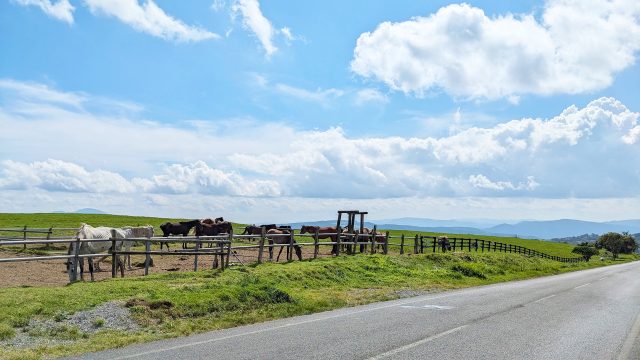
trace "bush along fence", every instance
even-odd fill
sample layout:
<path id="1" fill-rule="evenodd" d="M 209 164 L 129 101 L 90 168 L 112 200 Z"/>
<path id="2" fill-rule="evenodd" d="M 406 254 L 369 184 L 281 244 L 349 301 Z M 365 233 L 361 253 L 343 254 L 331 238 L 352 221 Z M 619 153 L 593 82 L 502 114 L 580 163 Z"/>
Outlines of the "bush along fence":
<path id="1" fill-rule="evenodd" d="M 382 233 L 375 230 L 369 234 L 347 233 L 338 228 L 337 233 L 321 233 L 317 230 L 313 233 L 297 234 L 293 233 L 277 234 L 265 233 L 264 228 L 260 235 L 223 234 L 216 236 L 189 236 L 117 238 L 114 230 L 110 239 L 79 239 L 67 233 L 77 229 L 66 228 L 30 229 L 26 227 L 18 229 L 0 229 L 0 250 L 17 246 L 26 249 L 27 245 L 44 245 L 44 250 L 58 245 L 70 250 L 63 253 L 48 252 L 44 255 L 0 258 L 1 263 L 50 260 L 63 259 L 68 265 L 69 282 L 78 280 L 77 267 L 83 259 L 111 257 L 112 277 L 116 277 L 118 267 L 124 264 L 120 257 L 144 256 L 144 275 L 147 275 L 152 264 L 152 256 L 193 256 L 193 271 L 203 268 L 205 259 L 210 259 L 212 268 L 219 268 L 223 270 L 230 265 L 243 265 L 268 261 L 273 261 L 274 251 L 279 251 L 277 262 L 284 249 L 286 262 L 294 260 L 294 253 L 298 259 L 361 253 L 372 253 L 389 254 L 390 252 L 402 254 L 442 253 L 452 251 L 512 253 L 543 258 L 566 263 L 575 263 L 584 261 L 582 257 L 573 257 L 569 258 L 550 255 L 518 245 L 504 243 L 485 239 L 401 234 L 392 236 L 387 232 Z M 107 243 L 108 253 L 86 253 L 93 246 L 81 246 L 87 242 L 96 243 Z M 182 244 L 181 249 L 175 250 L 162 250 L 161 244 Z M 158 245 L 161 250 L 152 250 L 152 245 Z M 17 236 L 5 236 L 9 233 L 21 234 Z M 52 236 L 58 233 L 67 234 L 60 236 Z M 125 275 L 121 266 L 121 276 Z M 27 236 L 32 234 L 41 236 Z"/>

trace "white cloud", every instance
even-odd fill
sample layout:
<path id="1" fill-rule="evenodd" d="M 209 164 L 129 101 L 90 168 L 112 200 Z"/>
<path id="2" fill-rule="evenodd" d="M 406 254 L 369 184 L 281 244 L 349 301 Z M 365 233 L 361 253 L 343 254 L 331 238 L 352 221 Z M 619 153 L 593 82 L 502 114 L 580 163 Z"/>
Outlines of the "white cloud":
<path id="1" fill-rule="evenodd" d="M 8 174 L 2 177 L 2 186 L 6 189 L 25 186 L 60 191 L 93 191 L 106 194 L 121 189 L 134 189 L 143 194 L 173 195 L 190 194 L 260 197 L 298 197 L 362 199 L 436 196 L 440 197 L 485 196 L 556 198 L 603 198 L 640 196 L 640 175 L 632 164 L 640 163 L 640 113 L 631 111 L 614 98 L 600 98 L 582 107 L 571 106 L 552 119 L 521 119 L 482 128 L 470 127 L 442 137 L 352 137 L 340 128 L 311 131 L 296 130 L 281 124 L 259 123 L 251 119 L 201 120 L 169 124 L 143 119 L 138 113 L 112 116 L 106 107 L 97 112 L 88 107 L 94 100 L 90 94 L 82 94 L 82 100 L 75 99 L 76 93 L 60 92 L 47 86 L 42 99 L 42 88 L 39 84 L 0 82 L 0 128 L 12 130 L 0 133 L 0 160 Z M 99 170 L 115 179 L 110 184 L 90 183 L 78 178 Z M 47 158 L 60 159 L 61 171 L 47 170 L 48 178 L 31 177 L 34 168 L 56 168 Z"/>
<path id="2" fill-rule="evenodd" d="M 269 180 L 248 180 L 234 172 L 229 173 L 210 167 L 202 161 L 198 161 L 192 164 L 173 164 L 165 167 L 163 173 L 146 178 L 138 177 L 128 180 L 118 173 L 98 169 L 90 172 L 80 165 L 59 160 L 48 159 L 48 160 L 25 163 L 8 160 L 0 162 L 2 173 L 0 180 L 0 189 L 7 190 L 21 190 L 40 189 L 55 192 L 116 193 L 132 193 L 137 192 L 153 194 L 192 194 L 196 193 L 216 195 L 243 196 L 253 197 L 258 196 L 279 196 L 281 191 L 277 182 Z M 159 197 L 152 197 L 157 202 Z"/>
<path id="3" fill-rule="evenodd" d="M 89 171 L 78 165 L 58 160 L 49 159 L 45 161 L 38 161 L 31 163 L 23 163 L 7 160 L 1 162 L 2 170 L 2 177 L 0 177 L 0 189 L 19 189 L 24 190 L 35 188 L 51 191 L 100 193 L 106 192 L 121 193 L 129 193 L 133 191 L 133 186 L 119 174 L 113 172 L 101 170 Z"/>
<path id="4" fill-rule="evenodd" d="M 493 99 L 504 98 L 513 103 L 517 103 L 521 94 L 534 94 L 545 95 L 561 93 L 576 94 L 602 89 L 610 85 L 615 74 L 633 64 L 640 46 L 640 3 L 634 0 L 592 1 L 555 0 L 546 2 L 540 21 L 532 15 L 506 15 L 490 18 L 481 9 L 465 4 L 453 4 L 442 8 L 432 15 L 396 23 L 386 22 L 379 24 L 374 31 L 361 34 L 357 41 L 351 66 L 352 71 L 364 77 L 378 79 L 393 89 L 422 96 L 431 89 L 441 89 L 455 96 L 471 99 Z"/>
<path id="5" fill-rule="evenodd" d="M 385 104 L 389 102 L 389 100 L 387 96 L 376 89 L 370 88 L 365 88 L 367 89 L 362 89 L 356 92 L 355 103 L 360 106 L 370 103 Z"/>
<path id="6" fill-rule="evenodd" d="M 70 4 L 68 0 L 58 0 L 57 2 L 53 2 L 53 4 L 51 0 L 13 0 L 14 2 L 23 6 L 36 6 L 40 8 L 45 14 L 51 17 L 65 22 L 69 24 L 73 24 L 74 20 L 73 15 L 74 7 Z"/>
<path id="7" fill-rule="evenodd" d="M 232 6 L 232 11 L 235 15 L 239 13 L 242 17 L 243 26 L 253 32 L 260 42 L 268 58 L 279 49 L 273 44 L 273 36 L 275 35 L 276 31 L 269 20 L 262 14 L 258 0 L 237 0 Z"/>
<path id="8" fill-rule="evenodd" d="M 168 15 L 152 0 L 146 0 L 142 5 L 136 0 L 85 0 L 85 2 L 93 14 L 102 14 L 115 17 L 124 23 L 139 31 L 167 40 L 182 42 L 194 42 L 219 38 L 220 36 L 205 29 L 184 24 L 183 22 Z"/>
<path id="9" fill-rule="evenodd" d="M 326 105 L 329 100 L 340 97 L 344 95 L 344 91 L 339 89 L 332 88 L 328 89 L 318 89 L 314 91 L 310 91 L 302 88 L 295 87 L 290 85 L 280 83 L 275 85 L 275 89 L 280 92 L 286 95 L 302 100 L 315 102 L 320 103 Z"/>
<path id="10" fill-rule="evenodd" d="M 248 196 L 277 196 L 282 194 L 277 181 L 267 180 L 248 180 L 234 172 L 226 173 L 218 169 L 212 168 L 202 161 L 198 161 L 192 164 L 173 164 L 165 168 L 163 174 L 153 176 L 149 179 L 145 178 L 135 178 L 131 181 L 144 192 L 159 193 L 174 193 L 178 194 L 189 193 L 201 193 L 219 195 Z"/>
<path id="11" fill-rule="evenodd" d="M 469 177 L 469 181 L 473 187 L 485 189 L 489 189 L 498 191 L 507 190 L 532 190 L 536 188 L 539 184 L 535 180 L 533 176 L 529 176 L 526 183 L 520 183 L 516 185 L 509 181 L 500 181 L 494 182 L 488 179 L 486 176 L 480 174 L 478 175 L 472 175 Z"/>

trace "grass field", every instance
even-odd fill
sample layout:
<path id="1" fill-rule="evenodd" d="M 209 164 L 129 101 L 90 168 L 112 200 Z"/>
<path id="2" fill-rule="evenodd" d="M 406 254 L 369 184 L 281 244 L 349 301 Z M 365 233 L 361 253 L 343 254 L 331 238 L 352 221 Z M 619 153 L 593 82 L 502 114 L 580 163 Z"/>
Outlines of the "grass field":
<path id="1" fill-rule="evenodd" d="M 157 275 L 141 278 L 112 279 L 93 283 L 76 283 L 68 286 L 49 288 L 16 288 L 0 289 L 0 328 L 11 338 L 32 320 L 59 319 L 65 315 L 94 307 L 107 301 L 116 300 L 135 304 L 131 309 L 135 319 L 142 327 L 141 331 L 129 332 L 106 330 L 89 335 L 63 325 L 59 330 L 35 334 L 50 340 L 66 340 L 66 343 L 40 345 L 25 349 L 16 349 L 9 346 L 0 346 L 0 358 L 9 359 L 40 358 L 73 354 L 121 346 L 132 343 L 182 335 L 349 306 L 397 298 L 400 291 L 434 291 L 472 286 L 552 274 L 611 264 L 612 261 L 569 264 L 511 254 L 495 253 L 474 254 L 450 253 L 414 255 L 359 255 L 280 264 L 270 264 L 233 268 L 225 271 L 213 270 Z"/>
<path id="2" fill-rule="evenodd" d="M 99 214 L 61 214 L 56 213 L 28 214 L 0 213 L 0 228 L 24 227 L 23 226 L 42 228 L 57 227 L 61 228 L 78 227 L 84 222 L 93 226 L 109 226 L 113 227 L 147 225 L 153 225 L 156 229 L 156 233 L 160 235 L 159 225 L 167 221 L 189 220 L 188 219 L 147 217 Z M 532 240 L 517 238 L 474 235 L 419 232 L 392 230 L 389 234 L 397 236 L 403 233 L 407 236 L 412 237 L 416 234 L 430 236 L 437 236 L 442 235 L 482 239 L 523 246 L 552 256 L 571 257 L 578 257 L 571 253 L 573 245 L 537 240 Z M 245 225 L 234 223 L 234 232 L 239 233 Z M 392 243 L 400 244 L 400 239 L 392 239 Z M 390 251 L 395 252 L 398 248 L 390 247 Z"/>

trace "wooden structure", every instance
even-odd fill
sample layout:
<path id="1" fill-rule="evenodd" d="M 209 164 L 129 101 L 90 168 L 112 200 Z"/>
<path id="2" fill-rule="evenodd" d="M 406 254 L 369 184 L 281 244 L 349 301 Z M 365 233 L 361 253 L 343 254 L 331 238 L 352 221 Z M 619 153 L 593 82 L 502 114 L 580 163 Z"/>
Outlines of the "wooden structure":
<path id="1" fill-rule="evenodd" d="M 346 214 L 348 221 L 346 229 L 348 233 L 354 233 L 355 221 L 357 215 L 360 215 L 359 233 L 363 233 L 364 225 L 364 216 L 369 212 L 362 212 L 358 210 L 338 210 L 338 216 L 336 228 L 340 228 L 341 226 L 342 214 Z"/>

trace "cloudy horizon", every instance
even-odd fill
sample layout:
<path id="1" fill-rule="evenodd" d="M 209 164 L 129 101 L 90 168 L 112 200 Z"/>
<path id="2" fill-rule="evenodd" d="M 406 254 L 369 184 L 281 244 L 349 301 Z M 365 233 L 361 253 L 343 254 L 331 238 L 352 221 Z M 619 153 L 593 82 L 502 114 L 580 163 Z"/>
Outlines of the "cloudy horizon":
<path id="1" fill-rule="evenodd" d="M 640 218 L 640 72 L 636 61 L 640 46 L 640 5 L 632 1 L 550 1 L 513 9 L 477 2 L 428 8 L 409 0 L 390 13 L 376 4 L 361 15 L 369 20 L 350 24 L 346 15 L 336 17 L 337 27 L 326 34 L 318 26 L 337 3 L 316 9 L 318 22 L 294 18 L 306 10 L 298 5 L 288 7 L 255 0 L 212 1 L 181 7 L 162 1 L 84 1 L 14 0 L 0 6 L 3 33 L 14 35 L 0 40 L 8 55 L 0 63 L 0 126 L 7 131 L 0 132 L 0 212 L 45 212 L 95 208 L 111 213 L 167 217 L 223 216 L 239 223 L 284 222 L 332 219 L 339 207 L 367 210 L 371 219 L 396 218 L 539 220 L 567 218 L 596 221 Z M 123 44 L 127 42 L 123 60 L 111 57 Z M 100 46 L 87 50 L 92 38 L 100 39 Z M 59 49 L 42 49 L 54 40 Z"/>

